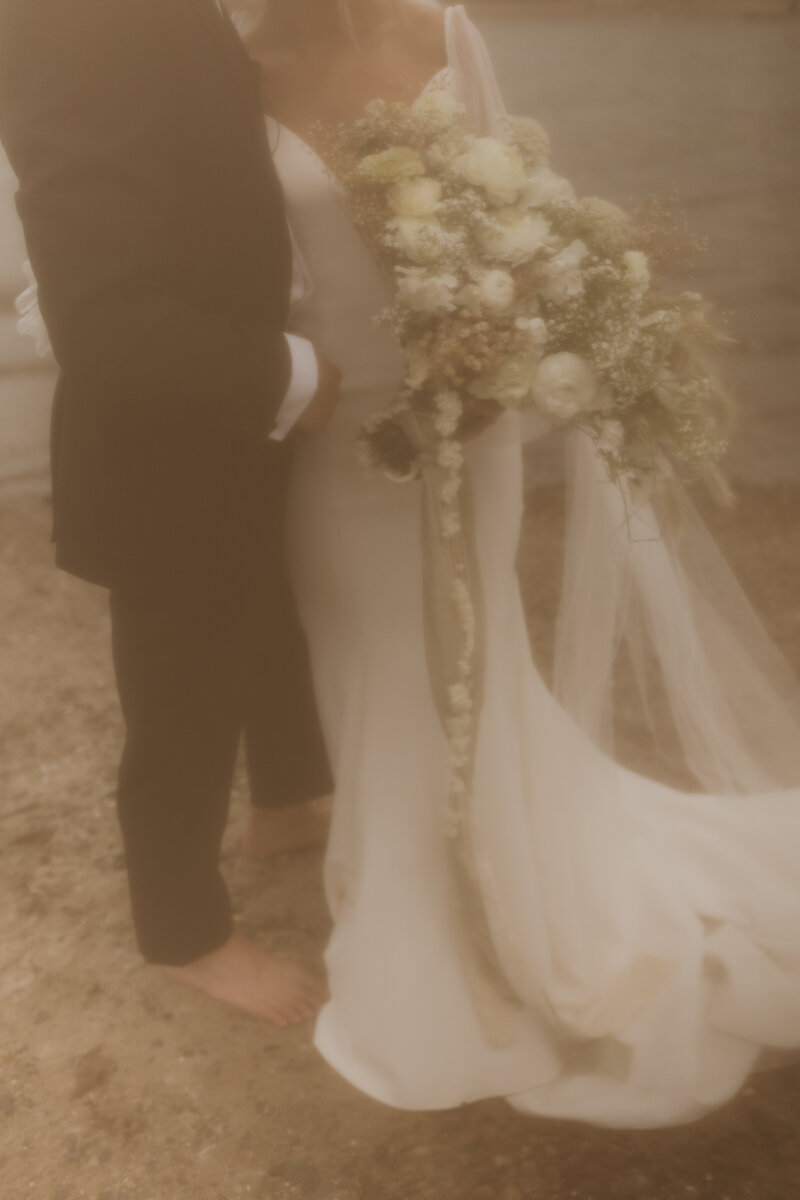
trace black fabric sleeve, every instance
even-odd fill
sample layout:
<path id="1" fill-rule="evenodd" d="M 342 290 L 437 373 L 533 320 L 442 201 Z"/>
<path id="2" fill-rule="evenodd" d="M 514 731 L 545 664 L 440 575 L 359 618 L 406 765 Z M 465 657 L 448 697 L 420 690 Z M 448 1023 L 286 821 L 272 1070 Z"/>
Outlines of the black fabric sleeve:
<path id="1" fill-rule="evenodd" d="M 39 283 L 41 305 L 59 366 L 108 389 L 108 403 L 134 406 L 128 417 L 177 423 L 187 421 L 261 440 L 267 436 L 291 378 L 290 356 L 282 331 L 193 307 L 175 284 L 172 237 L 179 218 L 174 156 L 180 153 L 180 119 L 187 106 L 174 65 L 182 11 L 173 0 L 4 0 L 0 16 L 0 133 L 21 184 L 17 201 L 32 264 Z"/>

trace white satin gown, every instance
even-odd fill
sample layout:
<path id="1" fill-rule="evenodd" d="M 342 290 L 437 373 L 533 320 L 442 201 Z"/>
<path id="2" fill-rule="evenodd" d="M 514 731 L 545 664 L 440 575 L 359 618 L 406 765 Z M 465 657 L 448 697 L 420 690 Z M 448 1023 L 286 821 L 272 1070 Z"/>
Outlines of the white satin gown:
<path id="1" fill-rule="evenodd" d="M 318 702 L 336 781 L 334 817 L 324 876 L 335 927 L 326 954 L 332 996 L 318 1019 L 315 1043 L 326 1060 L 357 1088 L 400 1108 L 437 1109 L 501 1095 L 525 1112 L 616 1126 L 654 1126 L 694 1120 L 734 1095 L 765 1049 L 800 1047 L 800 792 L 732 796 L 684 794 L 628 772 L 604 755 L 552 697 L 532 662 L 515 568 L 522 512 L 522 454 L 514 416 L 509 414 L 467 448 L 486 604 L 487 676 L 476 767 L 474 817 L 479 853 L 494 887 L 498 951 L 522 1003 L 498 1003 L 499 1027 L 486 1027 L 460 953 L 463 917 L 450 900 L 442 810 L 449 785 L 446 746 L 429 687 L 424 643 L 419 489 L 365 476 L 353 444 L 361 421 L 391 401 L 404 371 L 399 348 L 372 320 L 387 300 L 382 278 L 339 201 L 323 163 L 299 137 L 269 118 L 270 138 L 301 266 L 313 283 L 292 312 L 292 325 L 343 370 L 343 398 L 334 419 L 320 436 L 298 447 L 290 500 L 289 535 L 294 587 L 310 646 Z M 483 103 L 494 87 L 476 34 L 460 7 L 446 12 L 450 67 L 434 83 L 463 90 L 468 70 L 483 72 Z"/>

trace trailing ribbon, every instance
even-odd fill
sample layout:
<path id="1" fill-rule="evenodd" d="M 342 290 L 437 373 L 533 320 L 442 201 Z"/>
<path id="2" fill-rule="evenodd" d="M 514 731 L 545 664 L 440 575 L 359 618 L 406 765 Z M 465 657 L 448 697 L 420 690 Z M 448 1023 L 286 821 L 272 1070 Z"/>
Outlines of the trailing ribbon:
<path id="1" fill-rule="evenodd" d="M 443 817 L 447 844 L 455 928 L 460 931 L 462 959 L 478 1013 L 488 1038 L 498 1046 L 513 1041 L 521 1001 L 504 968 L 496 948 L 500 919 L 490 919 L 491 879 L 478 854 L 472 807 L 474 771 L 485 675 L 485 617 L 471 488 L 467 472 L 462 467 L 457 495 L 458 529 L 445 532 L 452 507 L 443 500 L 444 472 L 434 458 L 419 415 L 409 411 L 400 418 L 418 453 L 422 488 L 421 503 L 422 577 L 426 655 L 432 695 L 450 748 L 452 777 Z"/>

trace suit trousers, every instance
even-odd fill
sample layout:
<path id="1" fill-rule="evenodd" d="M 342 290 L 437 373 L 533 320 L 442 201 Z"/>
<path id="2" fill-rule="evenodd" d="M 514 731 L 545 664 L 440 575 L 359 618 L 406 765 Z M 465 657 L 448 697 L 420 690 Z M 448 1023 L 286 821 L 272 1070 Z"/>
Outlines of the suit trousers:
<path id="1" fill-rule="evenodd" d="M 126 741 L 119 775 L 118 808 L 127 864 L 134 925 L 140 949 L 148 961 L 181 965 L 223 944 L 232 930 L 231 905 L 218 862 L 238 749 L 243 733 L 252 799 L 259 806 L 282 806 L 329 793 L 332 783 L 313 696 L 306 643 L 284 573 L 270 575 L 265 564 L 250 578 L 177 596 L 111 591 L 112 645 L 119 694 L 126 725 Z"/>

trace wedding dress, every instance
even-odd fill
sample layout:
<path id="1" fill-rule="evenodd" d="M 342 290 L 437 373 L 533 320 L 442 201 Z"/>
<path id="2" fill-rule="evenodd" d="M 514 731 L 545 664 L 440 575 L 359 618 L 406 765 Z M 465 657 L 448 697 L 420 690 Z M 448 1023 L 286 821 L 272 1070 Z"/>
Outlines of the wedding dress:
<path id="1" fill-rule="evenodd" d="M 515 568 L 523 506 L 522 439 L 518 418 L 509 412 L 467 448 L 486 622 L 486 677 L 475 771 L 473 827 L 496 947 L 513 994 L 479 995 L 464 952 L 465 916 L 451 900 L 442 814 L 449 778 L 446 745 L 430 690 L 424 636 L 419 487 L 365 474 L 353 446 L 360 422 L 392 401 L 404 372 L 400 349 L 372 320 L 387 300 L 382 276 L 355 229 L 321 160 L 298 136 L 269 117 L 270 142 L 286 197 L 302 290 L 291 324 L 343 370 L 342 403 L 323 434 L 298 446 L 290 499 L 289 534 L 293 581 L 312 656 L 316 692 L 338 788 L 324 878 L 335 927 L 326 953 L 332 996 L 318 1019 L 315 1045 L 334 1068 L 368 1095 L 400 1108 L 435 1109 L 500 1095 L 524 1112 L 615 1126 L 655 1126 L 693 1120 L 732 1097 L 764 1052 L 800 1048 L 800 799 L 795 685 L 691 516 L 683 559 L 643 510 L 626 532 L 619 499 L 599 476 L 587 438 L 574 439 L 569 546 L 559 635 L 557 700 L 532 661 Z M 624 636 L 635 651 L 634 623 L 655 649 L 683 751 L 704 792 L 686 793 L 633 773 L 615 762 L 604 735 L 614 649 Z M 474 128 L 491 132 L 503 108 L 483 45 L 460 6 L 446 11 L 448 66 L 429 86 L 451 87 L 465 100 Z M 726 583 L 725 599 L 713 605 L 717 577 Z"/>

